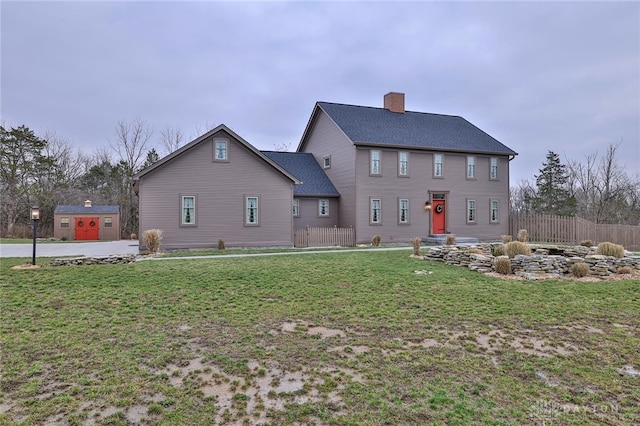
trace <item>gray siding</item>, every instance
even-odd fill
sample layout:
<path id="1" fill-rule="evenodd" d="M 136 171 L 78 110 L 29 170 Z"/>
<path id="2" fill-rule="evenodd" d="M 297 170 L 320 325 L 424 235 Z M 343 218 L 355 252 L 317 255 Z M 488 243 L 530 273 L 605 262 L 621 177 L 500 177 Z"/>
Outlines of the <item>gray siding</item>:
<path id="1" fill-rule="evenodd" d="M 437 192 L 447 193 L 446 206 L 448 232 L 462 236 L 489 239 L 498 238 L 502 234 L 508 233 L 508 207 L 509 203 L 508 170 L 508 157 L 499 157 L 499 180 L 493 181 L 489 180 L 489 156 L 476 155 L 476 179 L 470 181 L 466 177 L 466 155 L 444 153 L 443 178 L 433 178 L 433 152 L 409 150 L 409 177 L 398 177 L 398 150 L 373 148 L 381 150 L 381 176 L 370 176 L 370 148 L 359 147 L 357 151 L 356 168 L 357 191 L 356 198 L 356 235 L 359 243 L 368 243 L 375 234 L 381 234 L 383 242 L 407 242 L 415 236 L 427 236 L 429 229 L 429 213 L 423 210 L 424 202 L 430 199 L 430 193 Z M 370 224 L 370 198 L 380 199 L 382 204 L 382 224 Z M 475 199 L 477 204 L 477 221 L 473 224 L 466 224 L 466 199 Z M 409 199 L 409 224 L 399 224 L 399 198 Z M 490 199 L 499 200 L 499 223 L 490 223 Z"/>
<path id="2" fill-rule="evenodd" d="M 304 152 L 311 152 L 321 166 L 324 157 L 331 156 L 331 168 L 323 169 L 341 195 L 339 203 L 339 227 L 348 227 L 357 225 L 355 212 L 356 208 L 355 197 L 356 191 L 355 168 L 355 146 L 323 111 L 319 110 L 316 118 L 308 134 L 308 138 L 304 146 Z"/>
<path id="3" fill-rule="evenodd" d="M 299 202 L 300 217 L 294 217 L 294 225 L 295 229 L 299 229 L 307 227 L 330 227 L 339 226 L 339 199 L 335 198 L 322 198 L 329 201 L 329 216 L 319 216 L 319 202 L 320 198 L 297 198 Z"/>
<path id="4" fill-rule="evenodd" d="M 225 132 L 220 132 L 204 140 L 160 167 L 141 177 L 139 182 L 140 238 L 145 230 L 156 228 L 163 229 L 163 248 L 215 247 L 220 239 L 228 246 L 293 246 L 293 220 L 292 215 L 293 183 L 283 175 Z M 196 195 L 196 226 L 180 226 L 181 195 Z M 245 196 L 259 196 L 259 226 L 245 226 Z M 214 137 L 228 140 L 228 162 L 213 162 L 213 141 Z"/>

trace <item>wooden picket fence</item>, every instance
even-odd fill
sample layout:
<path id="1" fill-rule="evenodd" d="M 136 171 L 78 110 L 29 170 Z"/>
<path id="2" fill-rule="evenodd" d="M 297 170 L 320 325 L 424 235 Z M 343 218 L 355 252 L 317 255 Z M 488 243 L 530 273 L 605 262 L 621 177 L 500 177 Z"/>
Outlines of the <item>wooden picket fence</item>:
<path id="1" fill-rule="evenodd" d="M 609 224 L 599 224 L 577 217 L 571 217 L 539 214 L 521 215 L 511 214 L 509 218 L 509 227 L 511 235 L 515 238 L 519 229 L 527 229 L 530 242 L 544 242 L 577 244 L 585 240 L 591 240 L 595 244 L 606 241 L 622 245 L 628 250 L 640 250 L 640 226 Z"/>
<path id="2" fill-rule="evenodd" d="M 312 227 L 306 227 L 308 228 L 296 229 L 294 233 L 294 247 L 320 247 L 343 246 L 356 246 L 355 232 L 355 228 L 342 228 L 334 227 L 330 228 Z"/>

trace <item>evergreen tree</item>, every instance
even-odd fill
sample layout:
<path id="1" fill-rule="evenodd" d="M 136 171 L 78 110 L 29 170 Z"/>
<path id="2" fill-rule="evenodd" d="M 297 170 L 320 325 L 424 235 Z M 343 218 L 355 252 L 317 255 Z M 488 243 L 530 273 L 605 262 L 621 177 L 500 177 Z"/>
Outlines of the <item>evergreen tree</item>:
<path id="1" fill-rule="evenodd" d="M 527 200 L 530 204 L 535 212 L 539 213 L 570 216 L 575 215 L 577 203 L 575 197 L 570 193 L 568 183 L 569 177 L 566 165 L 562 164 L 558 155 L 552 151 L 549 151 L 539 175 L 535 176 L 536 180 L 537 191 L 533 194 L 527 196 Z"/>

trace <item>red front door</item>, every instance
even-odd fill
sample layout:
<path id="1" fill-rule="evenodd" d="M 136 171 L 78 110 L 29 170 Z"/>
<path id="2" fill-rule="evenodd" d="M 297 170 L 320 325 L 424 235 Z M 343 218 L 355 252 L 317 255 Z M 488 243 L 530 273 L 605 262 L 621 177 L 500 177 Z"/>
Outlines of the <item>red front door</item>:
<path id="1" fill-rule="evenodd" d="M 432 219 L 433 227 L 432 234 L 446 234 L 445 209 L 445 200 L 433 200 L 432 215 L 433 213 Z"/>
<path id="2" fill-rule="evenodd" d="M 75 240 L 99 240 L 99 217 L 75 217 Z"/>

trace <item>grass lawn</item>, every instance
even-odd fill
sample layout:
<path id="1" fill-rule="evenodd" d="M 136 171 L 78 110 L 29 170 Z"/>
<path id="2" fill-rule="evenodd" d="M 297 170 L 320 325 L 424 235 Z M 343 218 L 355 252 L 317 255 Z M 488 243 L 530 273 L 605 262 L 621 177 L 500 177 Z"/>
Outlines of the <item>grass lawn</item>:
<path id="1" fill-rule="evenodd" d="M 553 281 L 537 282 L 494 279 L 461 268 L 409 258 L 410 248 L 405 251 L 321 253 L 311 255 L 191 260 L 144 261 L 133 264 L 12 270 L 11 266 L 27 263 L 27 259 L 2 259 L 0 281 L 2 324 L 0 338 L 0 424 L 205 425 L 217 424 L 328 425 L 519 425 L 526 424 L 583 425 L 587 424 L 632 425 L 640 423 L 640 287 L 640 281 L 596 282 Z"/>

